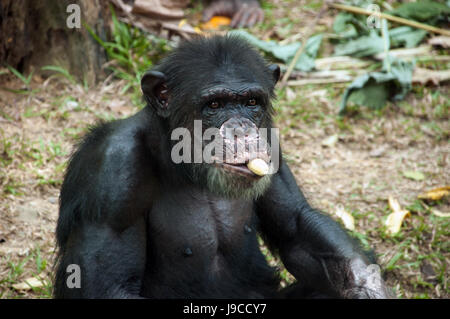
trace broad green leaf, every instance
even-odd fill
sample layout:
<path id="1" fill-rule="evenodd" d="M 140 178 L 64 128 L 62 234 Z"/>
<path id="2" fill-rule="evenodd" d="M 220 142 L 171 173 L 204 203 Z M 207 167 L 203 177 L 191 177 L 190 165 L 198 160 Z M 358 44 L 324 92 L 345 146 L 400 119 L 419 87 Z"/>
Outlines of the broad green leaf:
<path id="1" fill-rule="evenodd" d="M 333 23 L 333 31 L 340 36 L 346 38 L 353 38 L 364 34 L 368 34 L 369 32 L 366 21 L 362 21 L 359 17 L 347 12 L 340 12 L 336 17 Z"/>
<path id="2" fill-rule="evenodd" d="M 425 22 L 432 24 L 434 24 L 438 19 L 450 14 L 450 7 L 445 4 L 433 1 L 418 1 L 416 2 L 411 2 L 405 3 L 396 8 L 388 13 L 395 15 L 408 19 Z"/>
<path id="3" fill-rule="evenodd" d="M 411 88 L 412 76 L 414 64 L 407 62 L 389 56 L 384 60 L 383 72 L 372 72 L 358 77 L 349 85 L 344 93 L 339 113 L 344 114 L 346 110 L 346 105 L 349 100 L 360 106 L 366 106 L 373 109 L 378 109 L 384 106 L 388 100 L 400 100 L 404 98 Z M 391 65 L 388 72 L 387 65 Z"/>
<path id="4" fill-rule="evenodd" d="M 376 33 L 377 32 L 373 32 L 367 36 L 363 36 L 353 40 L 348 41 L 348 42 L 336 45 L 334 53 L 335 56 L 342 56 L 347 55 L 357 57 L 362 57 L 374 55 L 378 53 L 383 52 L 384 46 L 383 38 Z"/>
<path id="5" fill-rule="evenodd" d="M 405 46 L 407 48 L 412 48 L 417 46 L 423 39 L 427 35 L 427 31 L 419 29 L 415 29 L 407 26 L 401 26 L 403 27 L 398 27 L 390 30 L 389 32 L 393 47 Z"/>
<path id="6" fill-rule="evenodd" d="M 278 44 L 276 41 L 264 41 L 259 39 L 245 31 L 237 30 L 229 33 L 242 37 L 251 44 L 264 51 L 271 54 L 288 65 L 293 58 L 295 54 L 302 44 L 297 42 L 291 44 L 283 45 Z M 315 60 L 322 41 L 323 35 L 319 34 L 309 38 L 306 44 L 306 48 L 296 64 L 295 69 L 307 72 L 315 68 Z"/>

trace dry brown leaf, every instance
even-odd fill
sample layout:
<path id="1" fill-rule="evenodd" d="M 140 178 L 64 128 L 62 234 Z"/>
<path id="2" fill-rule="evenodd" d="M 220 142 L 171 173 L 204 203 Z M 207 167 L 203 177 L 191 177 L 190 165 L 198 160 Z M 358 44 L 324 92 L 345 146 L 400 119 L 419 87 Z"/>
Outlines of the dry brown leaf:
<path id="1" fill-rule="evenodd" d="M 450 195 L 450 186 L 446 186 L 442 187 L 436 188 L 419 195 L 418 198 L 424 200 L 432 200 L 434 201 L 439 200 L 446 196 Z"/>
<path id="2" fill-rule="evenodd" d="M 423 68 L 419 68 L 415 67 L 412 79 L 412 83 L 428 84 L 426 83 L 430 82 L 435 85 L 437 85 L 441 82 L 444 82 L 450 80 L 450 70 L 431 70 Z"/>
<path id="3" fill-rule="evenodd" d="M 167 1 L 153 0 L 136 0 L 133 5 L 131 12 L 148 16 L 154 18 L 164 18 L 175 19 L 184 17 L 183 4 L 169 3 Z"/>
<path id="4" fill-rule="evenodd" d="M 450 48 L 450 37 L 446 36 L 436 36 L 438 37 L 433 37 L 427 42 L 433 46 L 435 46 L 445 48 L 447 49 Z"/>
<path id="5" fill-rule="evenodd" d="M 385 224 L 387 228 L 387 230 L 389 234 L 394 235 L 400 231 L 401 225 L 404 219 L 408 216 L 410 216 L 410 212 L 406 210 L 401 209 L 401 207 L 398 201 L 391 196 L 389 196 L 388 203 L 389 201 L 389 206 L 393 212 L 393 213 L 389 214 L 387 217 Z"/>

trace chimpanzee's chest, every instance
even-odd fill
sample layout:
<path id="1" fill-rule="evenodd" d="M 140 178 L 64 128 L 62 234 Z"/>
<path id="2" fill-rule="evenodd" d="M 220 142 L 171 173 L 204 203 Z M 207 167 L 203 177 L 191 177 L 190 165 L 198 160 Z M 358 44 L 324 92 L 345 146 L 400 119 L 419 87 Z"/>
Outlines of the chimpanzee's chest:
<path id="1" fill-rule="evenodd" d="M 219 250 L 235 249 L 243 244 L 247 235 L 250 231 L 254 204 L 250 201 L 222 199 L 205 191 L 194 189 L 189 192 L 173 192 L 164 196 L 154 203 L 148 218 L 148 234 L 157 248 L 163 256 L 178 259 L 181 255 L 183 258 L 196 255 L 213 256 Z"/>
<path id="2" fill-rule="evenodd" d="M 247 260 L 248 247 L 255 242 L 255 231 L 252 223 L 253 205 L 251 201 L 221 199 L 207 192 L 193 189 L 189 192 L 179 192 L 174 191 L 164 196 L 154 203 L 151 211 L 148 216 L 147 235 L 148 239 L 147 268 L 153 269 L 153 282 L 158 281 L 165 285 L 170 284 L 172 278 L 178 278 L 184 277 L 201 281 L 205 280 L 204 276 L 211 278 L 220 277 L 227 273 L 235 257 L 242 261 Z"/>

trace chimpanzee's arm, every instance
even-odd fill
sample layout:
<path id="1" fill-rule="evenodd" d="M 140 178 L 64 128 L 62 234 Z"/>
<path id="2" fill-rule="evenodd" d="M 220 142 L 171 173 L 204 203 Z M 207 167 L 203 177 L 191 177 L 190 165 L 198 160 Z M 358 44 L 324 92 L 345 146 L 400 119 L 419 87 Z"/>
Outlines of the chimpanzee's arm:
<path id="1" fill-rule="evenodd" d="M 256 202 L 258 215 L 261 223 L 261 232 L 271 248 L 277 250 L 285 266 L 296 278 L 301 285 L 318 291 L 332 297 L 357 298 L 385 298 L 389 296 L 382 280 L 374 269 L 366 266 L 371 264 L 366 256 L 358 246 L 337 223 L 330 218 L 311 208 L 298 187 L 289 168 L 285 163 L 281 163 L 280 169 L 273 177 L 272 184 L 266 193 Z"/>
<path id="2" fill-rule="evenodd" d="M 151 196 L 151 190 L 145 183 L 148 169 L 142 159 L 146 158 L 138 128 L 139 115 L 126 120 L 109 123 L 101 126 L 92 131 L 71 159 L 61 191 L 60 204 L 60 212 L 57 228 L 57 239 L 59 248 L 57 272 L 55 282 L 55 298 L 139 298 L 142 277 L 145 269 L 146 253 L 146 241 L 144 212 L 149 208 L 148 200 Z M 72 264 L 78 265 L 80 268 L 81 288 L 67 286 L 67 281 L 76 282 L 66 267 Z"/>

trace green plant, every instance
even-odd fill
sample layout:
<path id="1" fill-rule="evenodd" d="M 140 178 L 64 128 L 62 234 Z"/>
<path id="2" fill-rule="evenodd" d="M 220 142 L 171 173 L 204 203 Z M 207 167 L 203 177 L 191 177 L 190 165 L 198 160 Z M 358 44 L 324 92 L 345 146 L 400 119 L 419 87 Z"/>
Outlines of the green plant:
<path id="1" fill-rule="evenodd" d="M 3 89 L 14 93 L 23 94 L 34 93 L 35 91 L 36 90 L 31 90 L 30 84 L 32 79 L 33 73 L 32 71 L 27 77 L 20 73 L 19 71 L 12 67 L 8 65 L 6 65 L 6 66 L 11 73 L 15 76 L 24 84 L 25 88 L 26 89 L 21 89 L 17 90 L 8 88 L 1 88 Z"/>
<path id="2" fill-rule="evenodd" d="M 59 66 L 53 65 L 49 65 L 41 68 L 43 70 L 52 71 L 56 72 L 56 74 L 65 78 L 70 82 L 75 85 L 77 85 L 77 82 L 73 76 L 65 69 Z"/>
<path id="3" fill-rule="evenodd" d="M 140 88 L 140 80 L 145 71 L 149 69 L 153 64 L 153 60 L 159 59 L 161 55 L 168 51 L 169 47 L 166 40 L 157 38 L 151 35 L 146 34 L 142 31 L 138 29 L 121 22 L 119 22 L 112 7 L 111 8 L 113 25 L 112 38 L 112 42 L 103 41 L 87 24 L 85 27 L 92 36 L 105 50 L 109 58 L 113 63 L 107 68 L 112 71 L 115 77 L 125 80 L 126 84 L 121 91 L 121 95 L 131 89 L 133 94 L 132 99 L 134 104 L 139 105 L 141 95 Z"/>
<path id="4" fill-rule="evenodd" d="M 32 71 L 27 77 L 26 77 L 19 72 L 19 71 L 12 67 L 8 65 L 7 64 L 7 68 L 18 78 L 22 81 L 27 88 L 29 88 L 29 84 L 30 84 L 33 73 Z"/>

